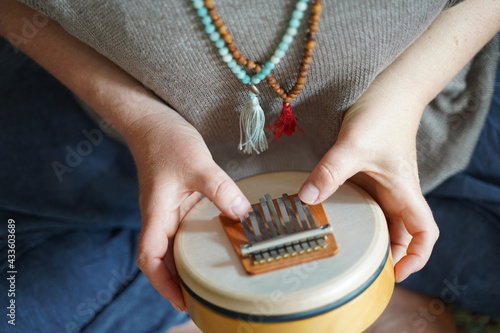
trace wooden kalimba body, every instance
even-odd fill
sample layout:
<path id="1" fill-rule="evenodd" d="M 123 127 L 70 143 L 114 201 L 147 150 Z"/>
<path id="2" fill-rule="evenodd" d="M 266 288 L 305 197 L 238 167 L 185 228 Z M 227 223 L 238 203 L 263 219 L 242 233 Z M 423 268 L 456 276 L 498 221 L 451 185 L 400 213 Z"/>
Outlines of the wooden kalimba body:
<path id="1" fill-rule="evenodd" d="M 296 232 L 298 227 L 305 238 L 301 239 L 286 230 L 287 226 L 284 216 L 288 211 L 275 200 L 274 212 L 266 193 L 272 198 L 282 198 L 284 193 L 295 193 L 309 174 L 302 172 L 281 172 L 260 175 L 240 180 L 238 184 L 251 203 L 265 204 L 266 200 L 269 207 L 247 218 L 246 226 L 236 221 L 241 232 L 238 237 L 227 232 L 227 222 L 219 217 L 220 212 L 207 198 L 199 202 L 186 216 L 176 237 L 174 249 L 175 260 L 188 310 L 197 326 L 205 333 L 252 332 L 256 333 L 287 332 L 343 333 L 362 332 L 380 315 L 388 303 L 394 287 L 394 277 L 386 221 L 381 210 L 371 197 L 355 185 L 346 183 L 322 205 L 330 227 L 326 233 L 315 231 L 322 222 L 302 227 L 301 223 L 308 219 L 307 209 L 299 212 L 300 204 L 292 197 L 288 203 L 288 210 L 293 207 L 297 221 L 293 221 L 289 214 L 289 223 Z M 260 238 L 255 234 L 262 221 L 277 220 L 281 220 L 284 237 L 280 237 L 279 225 L 274 224 L 276 234 L 267 226 L 267 238 L 261 230 Z M 289 264 L 295 259 L 318 254 L 323 258 Z M 252 272 L 242 263 L 244 259 L 260 271 L 264 266 L 264 271 Z M 255 251 L 244 251 L 246 242 L 251 244 Z M 282 265 L 269 271 L 265 265 Z M 267 250 L 259 242 L 270 246 Z"/>

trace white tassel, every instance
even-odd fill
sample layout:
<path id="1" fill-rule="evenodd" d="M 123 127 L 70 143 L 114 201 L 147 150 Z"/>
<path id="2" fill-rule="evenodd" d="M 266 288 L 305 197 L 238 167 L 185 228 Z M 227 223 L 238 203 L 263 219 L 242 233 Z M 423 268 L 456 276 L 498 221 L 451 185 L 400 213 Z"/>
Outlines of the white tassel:
<path id="1" fill-rule="evenodd" d="M 255 151 L 258 154 L 268 148 L 267 138 L 264 131 L 265 119 L 264 112 L 259 103 L 257 96 L 253 92 L 249 92 L 250 99 L 244 107 L 240 115 L 240 138 L 239 149 L 246 153 L 250 154 Z"/>

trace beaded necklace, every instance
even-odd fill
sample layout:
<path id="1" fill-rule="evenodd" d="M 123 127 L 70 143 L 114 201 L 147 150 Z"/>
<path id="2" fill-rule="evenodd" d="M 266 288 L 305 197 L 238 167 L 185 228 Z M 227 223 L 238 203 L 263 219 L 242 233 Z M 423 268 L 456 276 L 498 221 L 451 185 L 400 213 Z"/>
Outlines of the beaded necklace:
<path id="1" fill-rule="evenodd" d="M 250 59 L 241 53 L 223 20 L 218 14 L 213 0 L 192 0 L 194 5 L 207 33 L 217 49 L 223 60 L 239 80 L 249 88 L 249 100 L 241 112 L 240 117 L 240 142 L 238 148 L 246 153 L 259 153 L 267 149 L 268 145 L 264 130 L 265 116 L 257 97 L 260 93 L 256 86 L 265 79 L 279 97 L 283 98 L 283 106 L 281 114 L 278 120 L 268 128 L 273 130 L 275 139 L 278 140 L 284 132 L 288 137 L 297 130 L 304 132 L 298 125 L 291 106 L 291 101 L 300 94 L 306 82 L 309 68 L 316 44 L 315 40 L 322 7 L 321 0 L 298 0 L 296 7 L 289 22 L 288 28 L 270 59 L 262 64 Z M 313 3 L 308 28 L 304 45 L 304 53 L 295 84 L 288 92 L 281 87 L 271 72 L 284 56 L 297 33 L 310 1 Z M 245 69 L 254 72 L 252 76 Z"/>

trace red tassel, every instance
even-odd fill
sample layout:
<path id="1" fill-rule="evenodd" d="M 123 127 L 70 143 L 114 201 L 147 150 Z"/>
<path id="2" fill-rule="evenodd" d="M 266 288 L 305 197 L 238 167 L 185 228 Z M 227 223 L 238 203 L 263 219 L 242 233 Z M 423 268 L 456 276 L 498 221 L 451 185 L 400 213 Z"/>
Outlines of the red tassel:
<path id="1" fill-rule="evenodd" d="M 283 108 L 280 116 L 278 120 L 272 125 L 268 126 L 268 128 L 273 130 L 275 139 L 278 141 L 284 133 L 288 136 L 291 136 L 297 128 L 301 132 L 305 132 L 297 125 L 297 121 L 294 114 L 290 103 L 283 102 Z"/>

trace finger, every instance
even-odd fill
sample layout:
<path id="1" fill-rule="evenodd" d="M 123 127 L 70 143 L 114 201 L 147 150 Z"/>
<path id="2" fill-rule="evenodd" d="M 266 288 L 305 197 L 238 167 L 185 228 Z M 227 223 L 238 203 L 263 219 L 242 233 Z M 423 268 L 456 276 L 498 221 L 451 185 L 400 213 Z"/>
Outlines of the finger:
<path id="1" fill-rule="evenodd" d="M 179 211 L 176 207 L 169 209 L 169 204 L 167 200 L 159 200 L 147 199 L 154 197 L 149 196 L 146 198 L 141 198 L 141 203 L 145 202 L 148 204 L 142 205 L 141 210 L 143 217 L 137 260 L 137 264 L 141 270 L 147 277 L 155 289 L 165 298 L 171 302 L 174 307 L 181 311 L 185 311 L 185 304 L 174 268 L 169 270 L 164 261 L 172 244 L 169 241 L 169 236 L 173 235 L 178 225 L 179 217 Z M 169 198 L 165 195 L 155 195 L 154 198 Z M 172 192 L 167 193 L 172 197 Z"/>
<path id="2" fill-rule="evenodd" d="M 408 232 L 401 218 L 387 218 L 388 229 L 389 231 L 391 243 L 391 250 L 393 261 L 394 266 L 406 255 L 408 246 L 410 242 L 412 237 Z"/>
<path id="3" fill-rule="evenodd" d="M 214 162 L 209 165 L 205 165 L 203 173 L 199 173 L 197 178 L 195 179 L 196 185 L 196 190 L 202 193 L 210 200 L 225 214 L 234 219 L 241 219 L 241 217 L 247 214 L 251 209 L 250 203 L 233 180 L 219 167 Z"/>
<path id="4" fill-rule="evenodd" d="M 358 158 L 350 150 L 339 145 L 335 145 L 325 155 L 315 168 L 299 190 L 299 196 L 302 201 L 308 204 L 316 204 L 322 202 L 330 196 L 349 178 L 361 170 L 358 162 Z"/>
<path id="5" fill-rule="evenodd" d="M 179 209 L 179 216 L 180 220 L 183 220 L 186 214 L 200 201 L 202 197 L 201 193 L 197 192 L 194 192 L 187 198 L 183 201 Z"/>
<path id="6" fill-rule="evenodd" d="M 420 270 L 426 264 L 430 257 L 435 243 L 439 235 L 439 231 L 433 217 L 430 209 L 422 195 L 418 196 L 414 195 L 412 201 L 408 205 L 401 215 L 408 233 L 413 237 L 408 246 L 406 255 L 396 264 L 395 269 L 396 281 L 401 282 L 411 274 Z"/>

